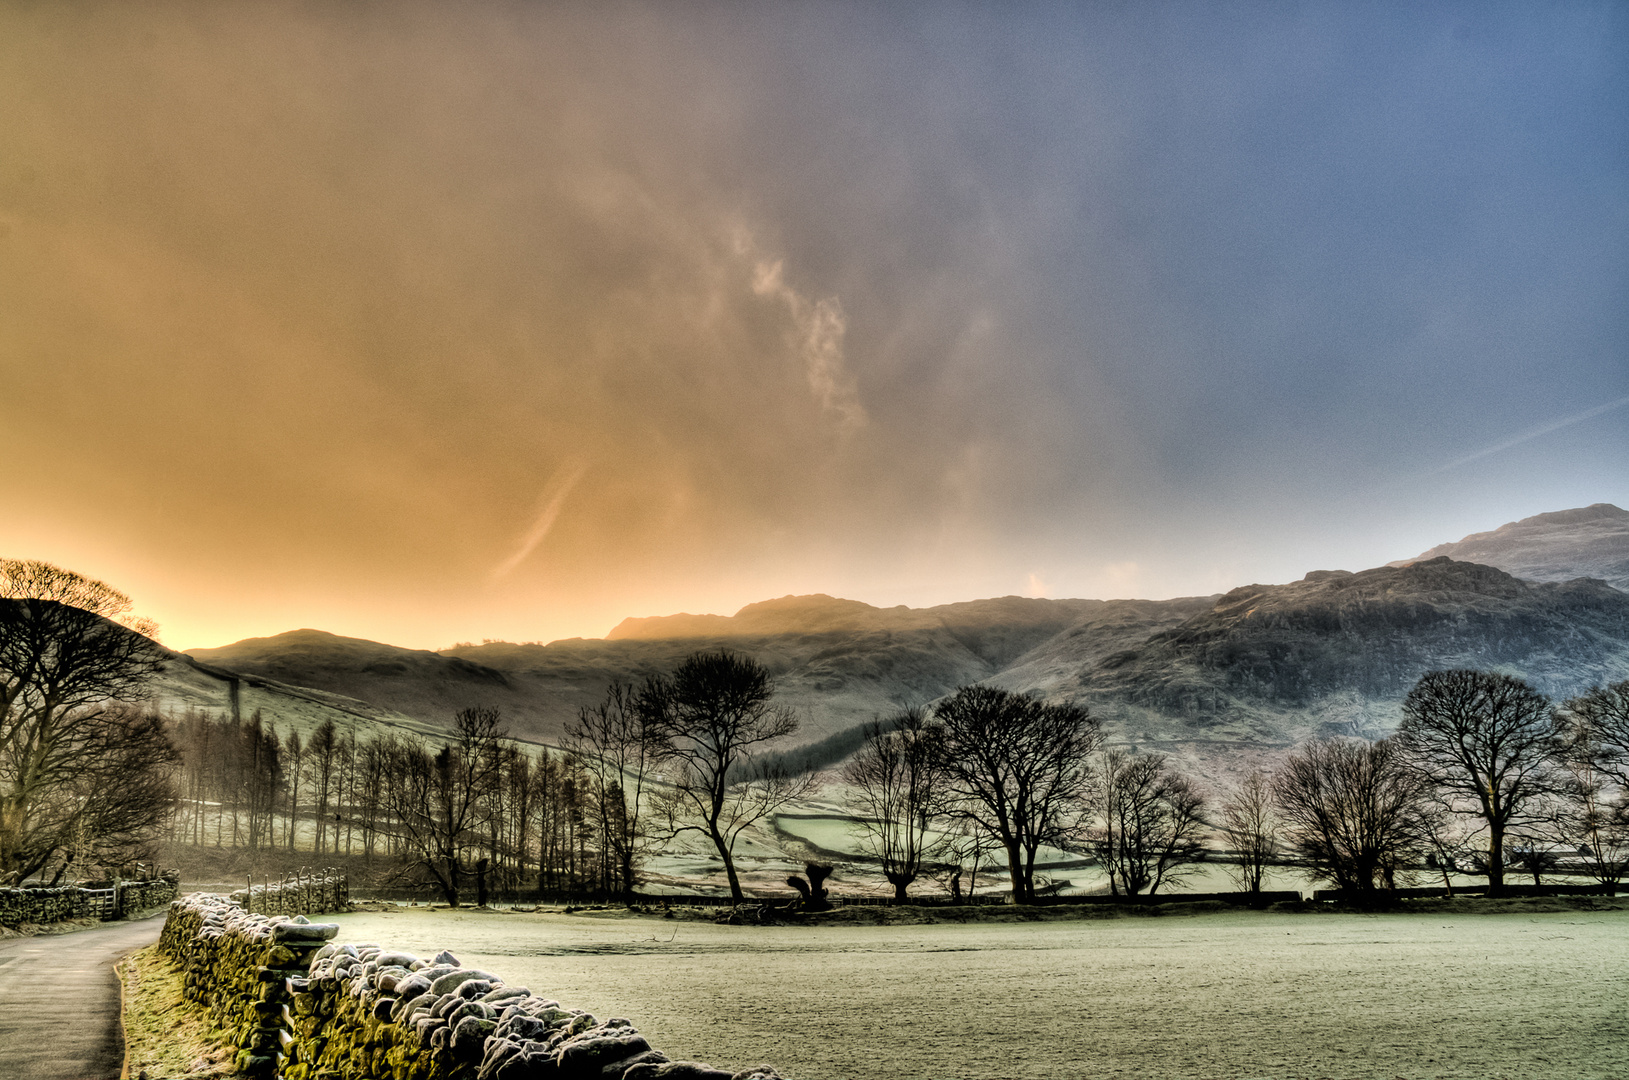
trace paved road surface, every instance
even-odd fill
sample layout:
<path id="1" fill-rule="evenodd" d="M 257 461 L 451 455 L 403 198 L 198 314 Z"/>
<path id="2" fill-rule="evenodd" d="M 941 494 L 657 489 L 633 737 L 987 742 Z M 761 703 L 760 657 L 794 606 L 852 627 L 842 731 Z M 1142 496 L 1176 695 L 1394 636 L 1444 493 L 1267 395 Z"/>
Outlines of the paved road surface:
<path id="1" fill-rule="evenodd" d="M 119 988 L 112 967 L 122 955 L 156 941 L 164 923 L 161 915 L 136 922 L 118 922 L 68 934 L 32 937 L 0 942 L 0 1078 L 7 1080 L 112 1080 L 120 1075 L 124 1051 L 119 1019 Z"/>

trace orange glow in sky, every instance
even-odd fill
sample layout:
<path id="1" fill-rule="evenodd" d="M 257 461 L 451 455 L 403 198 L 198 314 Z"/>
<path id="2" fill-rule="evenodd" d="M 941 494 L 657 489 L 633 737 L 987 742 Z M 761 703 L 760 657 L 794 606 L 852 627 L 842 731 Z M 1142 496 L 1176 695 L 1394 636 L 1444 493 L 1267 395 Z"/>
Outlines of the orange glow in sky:
<path id="1" fill-rule="evenodd" d="M 1510 434 L 1627 394 L 1620 294 L 1626 257 L 1598 225 L 1620 211 L 1622 153 L 1601 140 L 1622 116 L 1624 78 L 1607 33 L 1552 10 L 1548 79 L 1505 60 L 1536 33 L 1515 11 L 1461 36 L 1432 12 L 1232 22 L 1180 6 L 1158 20 L 1110 5 L 1003 12 L 882 4 L 878 10 L 567 4 L 231 5 L 0 5 L 0 556 L 44 559 L 109 581 L 183 649 L 308 626 L 407 646 L 602 635 L 627 615 L 732 611 L 765 597 L 816 592 L 913 607 L 1002 594 L 1172 597 L 1379 563 L 1532 513 L 1607 500 L 1629 505 L 1629 447 L 1620 410 L 1505 446 Z"/>

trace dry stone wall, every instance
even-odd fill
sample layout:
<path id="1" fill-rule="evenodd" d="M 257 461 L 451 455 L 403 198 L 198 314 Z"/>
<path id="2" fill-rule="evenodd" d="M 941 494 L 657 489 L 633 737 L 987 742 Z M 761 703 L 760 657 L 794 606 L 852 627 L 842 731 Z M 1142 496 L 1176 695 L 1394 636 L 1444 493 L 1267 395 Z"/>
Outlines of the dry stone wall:
<path id="1" fill-rule="evenodd" d="M 121 883 L 117 891 L 118 912 L 120 916 L 162 907 L 172 902 L 177 896 L 179 889 L 179 872 L 167 870 L 159 879 Z"/>
<path id="2" fill-rule="evenodd" d="M 336 924 L 311 924 L 302 917 L 251 915 L 226 897 L 195 893 L 174 902 L 161 939 L 163 949 L 184 971 L 185 993 L 239 1049 L 237 1068 L 252 1077 L 291 1080 L 780 1080 L 769 1065 L 731 1072 L 702 1063 L 669 1061 L 625 1019 L 602 1020 L 521 987 L 510 987 L 495 973 L 465 968 L 447 951 L 427 960 L 377 944 L 339 944 Z"/>
<path id="3" fill-rule="evenodd" d="M 343 911 L 349 908 L 349 890 L 347 876 L 338 869 L 330 868 L 315 872 L 305 871 L 278 880 L 256 885 L 250 880 L 246 888 L 230 893 L 230 899 L 242 905 L 245 910 L 273 914 L 297 915 L 326 911 Z"/>
<path id="4" fill-rule="evenodd" d="M 138 911 L 161 907 L 175 899 L 178 891 L 178 876 L 169 873 L 152 881 L 122 882 L 112 889 L 90 889 L 74 886 L 47 888 L 0 888 L 0 925 L 46 924 L 81 918 L 115 918 Z"/>

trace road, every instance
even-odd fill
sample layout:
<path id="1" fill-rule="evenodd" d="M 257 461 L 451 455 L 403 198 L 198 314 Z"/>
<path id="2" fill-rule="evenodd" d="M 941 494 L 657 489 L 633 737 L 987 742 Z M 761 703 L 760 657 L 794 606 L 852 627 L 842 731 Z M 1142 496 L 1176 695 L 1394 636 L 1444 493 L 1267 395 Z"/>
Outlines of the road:
<path id="1" fill-rule="evenodd" d="M 120 994 L 112 966 L 126 953 L 156 941 L 163 926 L 162 914 L 138 921 L 111 923 L 72 933 L 0 941 L 0 1076 L 8 1080 L 112 1080 L 120 1075 L 124 1050 L 119 1018 Z"/>

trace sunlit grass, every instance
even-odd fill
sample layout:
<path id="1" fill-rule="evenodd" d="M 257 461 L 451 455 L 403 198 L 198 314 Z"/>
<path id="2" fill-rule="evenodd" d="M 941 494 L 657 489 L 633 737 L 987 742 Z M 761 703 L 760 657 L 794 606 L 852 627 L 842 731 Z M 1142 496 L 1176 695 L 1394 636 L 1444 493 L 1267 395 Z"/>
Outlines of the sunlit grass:
<path id="1" fill-rule="evenodd" d="M 185 1078 L 229 1078 L 239 1075 L 232 1068 L 235 1052 L 213 1034 L 206 1019 L 182 998 L 183 975 L 154 944 L 127 956 L 117 967 L 123 990 L 123 1020 L 126 1043 L 126 1077 L 174 1080 Z"/>

